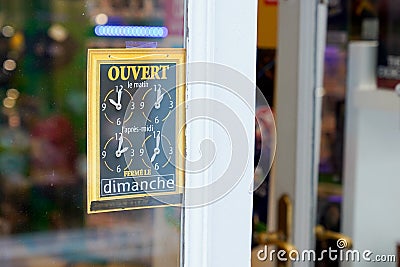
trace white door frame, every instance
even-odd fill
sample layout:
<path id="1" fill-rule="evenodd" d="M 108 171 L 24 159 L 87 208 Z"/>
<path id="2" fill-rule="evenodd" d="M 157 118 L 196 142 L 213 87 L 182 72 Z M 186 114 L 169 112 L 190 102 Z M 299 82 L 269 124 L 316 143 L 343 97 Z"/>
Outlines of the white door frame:
<path id="1" fill-rule="evenodd" d="M 228 146 L 216 148 L 216 161 L 226 158 L 226 162 L 233 159 L 248 163 L 238 183 L 221 198 L 214 202 L 195 207 L 188 207 L 194 199 L 202 198 L 207 199 L 209 191 L 205 191 L 195 197 L 188 188 L 200 188 L 217 180 L 222 168 L 221 164 L 213 164 L 203 171 L 196 173 L 186 172 L 186 184 L 183 241 L 183 266 L 200 267 L 238 266 L 243 267 L 250 266 L 252 202 L 252 193 L 249 189 L 253 180 L 255 87 L 250 87 L 234 90 L 235 96 L 225 90 L 218 90 L 217 86 L 209 84 L 194 84 L 190 81 L 196 80 L 197 72 L 189 66 L 187 70 L 187 109 L 186 148 L 187 158 L 186 169 L 190 171 L 191 165 L 190 159 L 202 158 L 199 149 L 201 141 L 208 139 L 216 145 L 230 141 L 226 137 L 217 133 L 217 125 L 209 119 L 198 119 L 195 124 L 189 122 L 199 114 L 210 114 L 218 106 L 208 105 L 194 108 L 195 100 L 212 100 L 219 101 L 228 107 L 234 108 L 245 132 L 249 146 L 245 153 L 232 152 Z M 243 1 L 219 0 L 188 0 L 187 7 L 187 63 L 202 62 L 221 64 L 217 67 L 226 66 L 230 71 L 235 70 L 255 85 L 256 49 L 257 0 Z M 206 79 L 218 79 L 223 77 L 210 77 L 217 75 L 212 71 L 204 75 Z M 221 120 L 229 119 L 230 114 L 217 114 L 222 116 Z M 244 99 L 248 106 L 238 104 L 238 99 Z M 203 67 L 205 72 L 210 71 L 210 67 Z M 207 154 L 212 152 L 206 149 L 202 152 Z"/>
<path id="2" fill-rule="evenodd" d="M 292 198 L 294 205 L 293 237 L 290 239 L 298 249 L 309 249 L 314 247 L 313 229 L 315 225 L 317 176 L 316 170 L 318 145 L 316 144 L 317 128 L 319 117 L 315 115 L 318 107 L 319 87 L 319 80 L 316 63 L 321 59 L 323 46 L 317 45 L 317 30 L 327 30 L 317 27 L 317 12 L 319 0 L 281 0 L 279 4 L 278 65 L 276 108 L 277 134 L 277 148 L 272 185 L 275 189 L 271 197 L 271 215 L 275 214 L 276 201 L 284 192 Z M 249 191 L 249 185 L 253 179 L 253 166 L 248 166 L 241 180 L 229 194 L 213 203 L 195 208 L 185 208 L 184 214 L 183 257 L 184 266 L 197 267 L 242 266 L 250 266 L 252 195 Z M 187 63 L 200 61 L 223 64 L 240 72 L 255 84 L 257 5 L 257 1 L 205 0 L 188 0 L 187 9 Z M 215 132 L 215 125 L 205 120 L 195 124 L 187 124 L 187 158 L 201 158 L 199 151 L 200 141 L 208 138 L 217 143 L 227 141 Z M 187 119 L 194 117 L 190 101 L 198 99 L 222 99 L 226 105 L 240 109 L 229 95 L 216 91 L 213 85 L 190 84 L 191 77 L 197 74 L 189 69 L 187 73 L 189 83 L 187 87 Z M 186 173 L 186 187 L 201 187 L 215 180 L 220 166 L 213 166 L 200 174 Z M 240 116 L 250 144 L 254 144 L 254 117 L 243 109 Z M 236 91 L 239 96 L 249 100 L 250 108 L 254 113 L 255 90 Z M 253 164 L 253 158 L 237 154 L 232 158 L 242 158 Z M 193 196 L 187 191 L 185 197 L 185 204 L 190 203 Z M 275 219 L 270 216 L 269 230 L 274 230 Z M 206 115 L 213 106 L 203 106 L 202 110 Z M 296 266 L 307 266 L 311 263 L 296 263 Z M 253 146 L 249 146 L 248 152 L 253 156 Z M 230 151 L 222 149 L 222 156 Z M 206 192 L 201 196 L 207 198 Z"/>
<path id="3" fill-rule="evenodd" d="M 275 230 L 277 201 L 281 195 L 286 194 L 293 200 L 293 211 L 292 236 L 289 236 L 289 242 L 293 243 L 300 252 L 306 249 L 311 249 L 315 247 L 314 229 L 316 221 L 317 171 L 319 144 L 318 130 L 320 126 L 319 108 L 320 104 L 321 75 L 324 41 L 320 36 L 326 32 L 326 23 L 316 23 L 325 21 L 323 15 L 320 19 L 317 15 L 326 8 L 326 4 L 319 0 L 283 0 L 279 2 L 277 83 L 275 103 L 276 103 L 277 149 L 271 184 L 272 192 L 270 199 L 269 230 Z M 311 262 L 296 262 L 293 266 L 309 266 Z"/>

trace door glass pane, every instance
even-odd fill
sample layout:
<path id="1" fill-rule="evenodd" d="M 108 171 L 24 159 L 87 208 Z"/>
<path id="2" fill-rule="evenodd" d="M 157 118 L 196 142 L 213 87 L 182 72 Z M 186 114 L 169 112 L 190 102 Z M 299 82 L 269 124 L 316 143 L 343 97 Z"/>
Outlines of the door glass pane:
<path id="1" fill-rule="evenodd" d="M 326 46 L 325 49 L 323 82 L 324 92 L 322 99 L 320 156 L 319 161 L 318 204 L 317 224 L 327 230 L 343 234 L 343 206 L 344 200 L 343 196 L 345 179 L 344 174 L 345 117 L 346 113 L 346 96 L 348 88 L 346 88 L 348 68 L 347 70 L 348 52 L 347 48 L 351 40 L 375 40 L 378 36 L 377 5 L 378 1 L 373 0 L 363 1 L 349 1 L 342 0 L 329 2 Z M 330 249 L 338 249 L 338 239 L 325 240 L 321 238 L 316 240 L 317 253 Z M 339 266 L 341 260 L 325 258 L 324 260 L 315 264 L 315 266 Z M 352 179 L 354 177 L 346 177 Z"/>
<path id="2" fill-rule="evenodd" d="M 43 266 L 180 266 L 181 209 L 173 207 L 86 215 L 86 201 L 86 56 L 88 48 L 124 48 L 128 46 L 183 47 L 184 0 L 37 0 L 33 1 L 15 0 L 0 0 L 0 103 L 1 107 L 0 124 L 0 266 L 10 267 Z M 129 31 L 122 31 L 122 26 L 129 26 Z"/>

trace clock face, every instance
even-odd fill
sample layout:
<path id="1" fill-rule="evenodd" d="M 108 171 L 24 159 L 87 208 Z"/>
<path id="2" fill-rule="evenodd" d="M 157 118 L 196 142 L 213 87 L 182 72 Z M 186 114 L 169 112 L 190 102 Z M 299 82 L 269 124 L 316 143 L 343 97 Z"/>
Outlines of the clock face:
<path id="1" fill-rule="evenodd" d="M 140 150 L 143 151 L 148 151 L 149 159 L 142 158 L 143 163 L 148 169 L 152 168 L 159 173 L 163 173 L 163 174 L 174 171 L 170 169 L 171 165 L 171 160 L 174 155 L 174 150 L 172 146 L 172 142 L 166 136 L 161 134 L 161 131 L 158 130 L 153 132 L 153 134 L 148 135 L 145 139 Z M 163 143 L 163 145 L 160 144 Z"/>
<path id="2" fill-rule="evenodd" d="M 153 87 L 146 90 L 141 99 L 140 106 L 143 107 L 142 114 L 148 123 L 152 123 L 157 124 L 165 122 L 171 113 L 174 109 L 175 105 L 175 90 L 171 90 L 170 87 L 168 91 L 159 83 L 153 85 Z"/>
<path id="3" fill-rule="evenodd" d="M 132 117 L 134 108 L 133 106 L 129 106 L 129 104 L 133 99 L 131 92 L 124 88 L 125 87 L 121 84 L 113 86 L 115 87 L 109 89 L 106 93 L 101 103 L 101 111 L 103 116 L 110 124 L 114 124 L 118 126 L 127 121 Z M 129 116 L 124 120 L 123 116 L 126 111 L 129 111 Z"/>
<path id="4" fill-rule="evenodd" d="M 123 171 L 128 169 L 133 162 L 134 152 L 133 146 L 130 140 L 122 135 L 121 133 L 115 133 L 115 136 L 110 137 L 105 143 L 102 147 L 101 157 L 108 171 L 115 173 L 117 175 Z M 125 154 L 129 156 L 129 161 L 125 156 Z"/>

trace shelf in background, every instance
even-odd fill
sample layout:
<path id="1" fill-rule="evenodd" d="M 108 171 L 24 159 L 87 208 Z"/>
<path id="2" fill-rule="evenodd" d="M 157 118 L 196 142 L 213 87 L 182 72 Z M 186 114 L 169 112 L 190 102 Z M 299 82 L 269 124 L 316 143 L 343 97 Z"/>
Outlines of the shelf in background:
<path id="1" fill-rule="evenodd" d="M 342 185 L 338 184 L 329 183 L 325 182 L 320 182 L 318 185 L 318 197 L 327 197 L 338 196 L 342 196 Z"/>

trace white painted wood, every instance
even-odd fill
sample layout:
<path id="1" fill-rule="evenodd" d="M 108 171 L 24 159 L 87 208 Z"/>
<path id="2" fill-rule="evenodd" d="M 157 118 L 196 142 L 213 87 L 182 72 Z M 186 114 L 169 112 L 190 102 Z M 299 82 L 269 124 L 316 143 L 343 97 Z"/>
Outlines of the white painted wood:
<path id="1" fill-rule="evenodd" d="M 380 91 L 376 87 L 376 58 L 377 44 L 373 42 L 352 42 L 349 47 L 348 79 L 346 109 L 345 152 L 344 179 L 344 199 L 342 215 L 342 226 L 343 232 L 353 238 L 354 248 L 360 251 L 369 250 L 376 254 L 395 254 L 396 242 L 400 241 L 400 234 L 398 226 L 400 225 L 400 213 L 398 212 L 400 200 L 399 190 L 400 186 L 400 172 L 398 167 L 400 159 L 400 100 L 394 92 Z M 368 263 L 362 261 L 343 264 L 343 266 L 377 266 L 376 263 Z M 396 263 L 379 263 L 379 266 L 396 266 Z"/>
<path id="2" fill-rule="evenodd" d="M 188 86 L 187 91 L 187 121 L 199 114 L 212 114 L 220 107 L 213 105 L 195 106 L 196 100 L 214 100 L 224 104 L 228 107 L 235 109 L 245 131 L 247 140 L 250 144 L 247 151 L 240 153 L 235 152 L 231 155 L 234 143 L 229 145 L 229 138 L 221 132 L 221 127 L 207 119 L 197 121 L 188 124 L 186 129 L 187 149 L 187 169 L 191 169 L 194 165 L 191 161 L 205 158 L 199 151 L 201 140 L 208 139 L 214 143 L 216 150 L 216 162 L 224 161 L 228 162 L 232 158 L 248 163 L 238 184 L 226 195 L 212 203 L 196 207 L 186 207 L 184 212 L 183 259 L 183 266 L 200 267 L 238 266 L 243 267 L 250 266 L 251 225 L 252 209 L 252 195 L 249 189 L 253 179 L 254 131 L 254 109 L 255 87 L 245 87 L 234 91 L 237 95 L 210 84 L 194 84 L 190 82 L 197 78 L 200 72 L 205 72 L 205 78 L 211 80 L 221 78 L 236 79 L 232 72 L 226 77 L 215 77 L 215 73 L 211 72 L 209 67 L 194 70 L 189 67 L 187 73 Z M 187 20 L 188 31 L 187 38 L 187 63 L 200 62 L 217 63 L 236 70 L 255 85 L 256 49 L 256 35 L 257 1 L 203 0 L 205 1 L 189 0 Z M 186 174 L 186 188 L 199 188 L 217 180 L 220 173 L 225 171 L 224 164 L 213 164 L 205 171 Z M 211 193 L 205 192 L 201 195 L 194 195 L 187 189 L 186 194 L 185 205 L 189 205 L 200 199 L 207 200 Z M 221 113 L 219 120 L 229 119 L 230 114 Z M 202 153 L 212 153 L 212 149 L 208 147 Z M 249 106 L 240 103 L 239 98 L 244 100 Z"/>
<path id="3" fill-rule="evenodd" d="M 276 207 L 277 199 L 284 193 L 288 194 L 294 202 L 294 209 L 293 235 L 290 239 L 299 250 L 314 248 L 313 228 L 315 224 L 316 188 L 316 148 L 320 146 L 316 142 L 316 125 L 319 125 L 319 116 L 315 116 L 318 109 L 319 84 L 321 72 L 315 71 L 318 63 L 321 59 L 324 47 L 318 43 L 317 34 L 325 33 L 325 29 L 319 30 L 317 26 L 318 2 L 313 0 L 298 1 L 294 0 L 288 0 L 279 2 L 278 66 L 277 75 L 276 119 L 277 129 L 277 150 L 274 169 L 274 192 L 271 198 L 272 206 Z M 276 209 L 271 209 L 269 224 L 271 230 L 274 230 Z M 311 263 L 299 263 L 294 266 L 307 266 Z"/>

